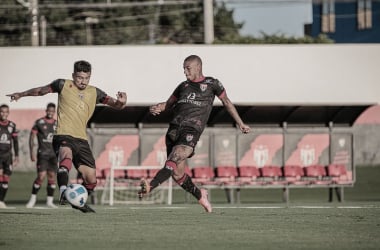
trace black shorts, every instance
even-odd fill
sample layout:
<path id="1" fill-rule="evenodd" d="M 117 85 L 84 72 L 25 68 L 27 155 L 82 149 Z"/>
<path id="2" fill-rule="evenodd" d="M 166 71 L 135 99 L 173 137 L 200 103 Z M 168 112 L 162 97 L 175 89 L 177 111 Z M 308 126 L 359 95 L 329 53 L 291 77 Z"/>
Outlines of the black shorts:
<path id="1" fill-rule="evenodd" d="M 87 140 L 71 137 L 73 136 L 63 135 L 54 135 L 53 140 L 53 147 L 55 152 L 58 158 L 59 152 L 59 148 L 62 147 L 69 147 L 72 151 L 73 158 L 72 160 L 75 167 L 77 168 L 81 165 L 83 165 L 87 166 L 91 168 L 95 168 L 95 160 L 92 153 L 89 145 Z"/>
<path id="2" fill-rule="evenodd" d="M 167 155 L 169 155 L 174 147 L 175 146 L 180 145 L 184 145 L 189 146 L 193 148 L 193 153 L 187 158 L 191 158 L 194 154 L 194 149 L 201 135 L 201 133 L 194 128 L 186 126 L 182 127 L 175 125 L 171 124 L 166 134 L 166 141 Z"/>
<path id="3" fill-rule="evenodd" d="M 6 153 L 4 154 L 0 154 L 0 170 L 1 168 L 3 170 L 3 174 L 6 175 L 10 176 L 12 173 L 12 154 L 10 153 Z"/>
<path id="4" fill-rule="evenodd" d="M 37 172 L 50 171 L 56 172 L 57 170 L 57 157 L 54 155 L 38 155 L 37 158 Z"/>

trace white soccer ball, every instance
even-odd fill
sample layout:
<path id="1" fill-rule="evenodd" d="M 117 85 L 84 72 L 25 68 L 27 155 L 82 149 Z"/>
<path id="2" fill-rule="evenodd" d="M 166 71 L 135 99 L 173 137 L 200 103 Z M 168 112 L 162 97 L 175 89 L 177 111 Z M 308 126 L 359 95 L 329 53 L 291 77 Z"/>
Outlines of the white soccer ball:
<path id="1" fill-rule="evenodd" d="M 86 202 L 88 197 L 88 193 L 86 189 L 83 185 L 79 184 L 69 184 L 65 192 L 65 196 L 67 200 L 70 204 L 78 207 L 82 207 L 84 206 Z"/>

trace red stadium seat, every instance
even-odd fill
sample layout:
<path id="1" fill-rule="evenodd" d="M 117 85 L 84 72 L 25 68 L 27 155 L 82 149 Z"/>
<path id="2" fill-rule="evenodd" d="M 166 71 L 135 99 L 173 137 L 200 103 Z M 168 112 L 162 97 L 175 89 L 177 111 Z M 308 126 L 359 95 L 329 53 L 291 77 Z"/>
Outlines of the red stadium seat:
<path id="1" fill-rule="evenodd" d="M 239 172 L 238 181 L 243 185 L 257 185 L 261 183 L 257 181 L 257 178 L 260 177 L 260 173 L 259 169 L 255 166 L 241 166 L 238 168 Z"/>
<path id="2" fill-rule="evenodd" d="M 296 185 L 305 185 L 309 183 L 307 180 L 305 180 L 301 179 L 305 176 L 304 172 L 303 167 L 296 165 L 288 165 L 284 166 L 284 174 L 285 180 L 289 183 L 287 184 Z"/>
<path id="3" fill-rule="evenodd" d="M 215 170 L 211 167 L 207 166 L 208 167 L 196 167 L 192 169 L 193 173 L 193 177 L 192 180 L 196 183 L 203 185 L 216 185 L 216 182 L 213 180 L 215 176 L 214 171 Z"/>
<path id="4" fill-rule="evenodd" d="M 236 179 L 238 176 L 238 172 L 237 167 L 233 166 L 219 166 L 217 167 L 216 168 L 216 176 L 215 181 L 223 185 L 236 185 Z"/>
<path id="5" fill-rule="evenodd" d="M 326 185 L 331 184 L 331 180 L 327 177 L 326 169 L 325 166 L 321 165 L 310 165 L 312 166 L 305 167 L 306 178 L 307 177 L 309 181 L 310 179 L 310 184 Z"/>
<path id="6" fill-rule="evenodd" d="M 344 165 L 336 164 L 332 164 L 328 166 L 328 176 L 331 177 L 333 183 L 338 184 L 352 184 L 353 182 L 352 178 L 350 178 Z"/>
<path id="7" fill-rule="evenodd" d="M 287 184 L 287 182 L 280 178 L 283 176 L 281 167 L 279 166 L 265 166 L 261 168 L 261 176 L 262 176 L 264 180 L 264 184 L 279 185 L 283 185 Z"/>

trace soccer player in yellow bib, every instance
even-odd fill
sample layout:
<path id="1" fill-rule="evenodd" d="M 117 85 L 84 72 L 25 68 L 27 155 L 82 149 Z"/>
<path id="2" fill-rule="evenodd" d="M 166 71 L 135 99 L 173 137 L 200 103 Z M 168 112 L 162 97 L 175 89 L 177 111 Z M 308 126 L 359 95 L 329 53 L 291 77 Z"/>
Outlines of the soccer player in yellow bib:
<path id="1" fill-rule="evenodd" d="M 82 60 L 74 63 L 74 71 L 72 75 L 73 80 L 63 79 L 58 79 L 47 85 L 30 89 L 25 91 L 8 94 L 12 101 L 16 101 L 25 96 L 42 96 L 51 93 L 58 93 L 57 125 L 57 129 L 53 139 L 53 147 L 58 158 L 59 166 L 57 174 L 57 179 L 60 191 L 60 204 L 63 205 L 67 202 L 64 195 L 68 182 L 70 170 L 73 164 L 83 178 L 83 184 L 90 195 L 96 186 L 97 181 L 96 179 L 95 160 L 88 143 L 86 131 L 87 123 L 93 114 L 96 104 L 101 103 L 117 109 L 122 109 L 126 106 L 127 96 L 125 92 L 118 92 L 115 99 L 96 87 L 89 85 L 91 74 L 91 63 Z M 86 204 L 82 207 L 71 206 L 74 208 L 84 212 L 95 212 L 91 207 Z"/>

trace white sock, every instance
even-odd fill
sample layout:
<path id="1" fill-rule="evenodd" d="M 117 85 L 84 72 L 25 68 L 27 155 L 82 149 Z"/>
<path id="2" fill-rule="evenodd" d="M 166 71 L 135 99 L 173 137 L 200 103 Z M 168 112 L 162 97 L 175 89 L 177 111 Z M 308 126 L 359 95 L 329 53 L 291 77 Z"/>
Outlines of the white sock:
<path id="1" fill-rule="evenodd" d="M 52 204 L 53 202 L 53 198 L 54 200 L 53 196 L 47 196 L 47 202 L 48 204 Z"/>
<path id="2" fill-rule="evenodd" d="M 35 203 L 37 195 L 35 194 L 31 194 L 30 201 L 34 201 Z"/>
<path id="3" fill-rule="evenodd" d="M 67 186 L 65 185 L 61 185 L 63 186 L 60 186 L 59 190 L 60 188 L 60 196 L 67 188 Z"/>

